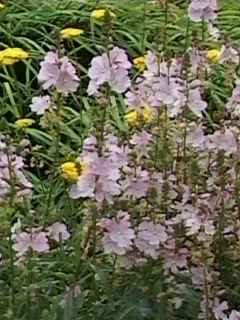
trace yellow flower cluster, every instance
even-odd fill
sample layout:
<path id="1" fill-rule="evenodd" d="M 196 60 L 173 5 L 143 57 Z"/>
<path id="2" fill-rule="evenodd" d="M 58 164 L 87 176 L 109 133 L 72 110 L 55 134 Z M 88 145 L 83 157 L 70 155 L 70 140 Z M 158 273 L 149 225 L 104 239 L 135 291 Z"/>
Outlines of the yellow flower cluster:
<path id="1" fill-rule="evenodd" d="M 23 129 L 29 127 L 35 123 L 35 120 L 27 118 L 23 118 L 21 119 L 20 119 L 16 121 L 15 120 L 15 125 L 19 128 Z"/>
<path id="2" fill-rule="evenodd" d="M 99 20 L 103 20 L 105 17 L 107 13 L 108 12 L 112 18 L 115 18 L 116 17 L 114 13 L 110 11 L 108 11 L 105 9 L 96 9 L 97 10 L 93 10 L 91 13 L 91 18 L 94 19 Z"/>
<path id="3" fill-rule="evenodd" d="M 138 110 L 132 110 L 128 112 L 125 116 L 126 121 L 131 125 L 134 126 L 138 125 L 142 123 L 150 123 L 153 119 L 154 113 L 152 108 L 148 106 L 145 106 Z"/>
<path id="4" fill-rule="evenodd" d="M 23 60 L 29 57 L 29 55 L 27 52 L 20 48 L 6 48 L 8 49 L 1 50 L 0 53 L 0 65 L 11 65 L 15 63 Z"/>
<path id="5" fill-rule="evenodd" d="M 84 34 L 84 30 L 83 29 L 75 28 L 66 28 L 62 30 L 61 29 L 60 34 L 62 39 L 71 39 L 73 38 L 78 37 L 83 34 Z"/>
<path id="6" fill-rule="evenodd" d="M 69 161 L 70 162 L 66 162 L 61 165 L 61 174 L 63 178 L 70 182 L 77 182 L 80 176 L 80 170 L 81 172 L 79 165 L 77 163 Z"/>
<path id="7" fill-rule="evenodd" d="M 0 3 L 0 10 L 3 10 L 6 6 L 2 3 Z"/>
<path id="8" fill-rule="evenodd" d="M 141 56 L 136 58 L 133 60 L 133 63 L 137 69 L 141 72 L 143 72 L 145 70 L 146 66 L 146 58 L 145 56 Z"/>
<path id="9" fill-rule="evenodd" d="M 214 63 L 218 63 L 221 55 L 221 51 L 217 49 L 212 49 L 207 52 L 207 57 L 210 61 Z"/>

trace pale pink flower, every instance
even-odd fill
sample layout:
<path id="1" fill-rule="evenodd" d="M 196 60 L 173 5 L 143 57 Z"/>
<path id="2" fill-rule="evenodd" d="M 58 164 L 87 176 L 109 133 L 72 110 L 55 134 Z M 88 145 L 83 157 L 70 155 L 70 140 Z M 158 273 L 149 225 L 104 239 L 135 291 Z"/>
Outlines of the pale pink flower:
<path id="1" fill-rule="evenodd" d="M 191 66 L 191 73 L 195 76 L 196 76 L 201 65 L 203 65 L 203 56 L 197 48 L 193 47 L 188 49 L 189 53 L 190 62 Z"/>
<path id="2" fill-rule="evenodd" d="M 55 86 L 56 81 L 59 75 L 59 58 L 58 53 L 50 51 L 46 55 L 43 61 L 40 63 L 41 67 L 40 71 L 38 75 L 38 80 L 43 83 L 43 88 L 46 89 L 51 88 L 49 87 Z"/>
<path id="3" fill-rule="evenodd" d="M 154 259 L 158 258 L 160 244 L 162 244 L 166 242 L 168 238 L 165 227 L 163 225 L 159 224 L 155 224 L 151 221 L 146 219 L 145 221 L 141 222 L 138 228 L 137 236 L 134 242 L 139 251 L 143 252 L 146 255 L 151 257 Z"/>
<path id="4" fill-rule="evenodd" d="M 197 288 L 202 288 L 204 285 L 204 268 L 201 266 L 197 266 L 199 267 L 192 267 L 191 270 L 191 277 L 193 285 Z"/>
<path id="5" fill-rule="evenodd" d="M 129 107 L 136 108 L 143 106 L 147 106 L 155 108 L 159 108 L 163 106 L 167 106 L 170 116 L 174 117 L 182 111 L 186 102 L 185 87 L 185 82 L 181 78 L 181 73 L 182 63 L 180 60 L 174 59 L 168 62 L 160 62 L 156 54 L 149 51 L 146 58 L 147 69 L 140 78 L 137 78 L 135 86 L 126 94 L 126 102 Z"/>
<path id="6" fill-rule="evenodd" d="M 99 203 L 105 200 L 111 203 L 113 201 L 113 197 L 120 194 L 121 188 L 119 182 L 120 176 L 120 169 L 125 163 L 125 158 L 124 151 L 122 154 L 122 150 L 115 145 L 107 146 L 111 149 L 110 151 L 108 147 L 104 155 L 100 157 L 96 153 L 94 145 L 90 146 L 85 143 L 83 152 L 79 160 L 83 165 L 84 169 L 82 171 L 76 184 L 72 185 L 70 189 L 69 194 L 71 198 L 76 199 L 84 197 L 95 198 Z M 116 161 L 117 159 L 122 161 Z"/>
<path id="7" fill-rule="evenodd" d="M 228 310 L 228 305 L 226 301 L 220 302 L 218 298 L 216 298 L 214 299 L 213 308 L 213 312 L 216 320 L 227 320 L 227 316 L 224 312 Z"/>
<path id="8" fill-rule="evenodd" d="M 114 253 L 119 255 L 123 255 L 132 248 L 132 241 L 135 237 L 134 231 L 132 228 L 129 214 L 125 212 L 119 212 L 116 218 L 108 219 L 103 219 L 100 221 L 100 225 L 104 231 L 104 236 L 102 240 L 105 253 Z"/>
<path id="9" fill-rule="evenodd" d="M 227 153 L 235 153 L 237 150 L 237 144 L 236 139 L 231 129 L 226 129 L 224 128 L 223 130 L 219 130 L 215 131 L 213 135 L 209 135 L 209 141 L 210 141 L 209 145 L 210 149 L 214 149 L 215 148 L 219 151 L 224 151 Z"/>
<path id="10" fill-rule="evenodd" d="M 207 107 L 207 103 L 202 99 L 201 90 L 202 83 L 198 80 L 194 80 L 190 85 L 190 88 L 188 96 L 188 106 L 191 111 L 197 116 L 201 118 L 202 117 L 202 113 Z"/>
<path id="11" fill-rule="evenodd" d="M 220 63 L 227 63 L 234 64 L 238 65 L 240 61 L 240 53 L 229 44 L 227 44 L 222 46 L 220 56 L 220 60 L 219 58 Z"/>
<path id="12" fill-rule="evenodd" d="M 30 107 L 31 111 L 37 114 L 38 115 L 43 115 L 47 109 L 48 110 L 50 108 L 51 102 L 50 96 L 46 95 L 45 96 L 33 97 L 32 102 L 29 107 Z"/>
<path id="13" fill-rule="evenodd" d="M 226 105 L 226 107 L 229 111 L 233 111 L 234 112 L 236 108 L 240 107 L 240 81 L 239 78 L 236 82 L 236 86 L 233 91 L 231 97 Z"/>
<path id="14" fill-rule="evenodd" d="M 57 222 L 56 222 L 49 227 L 47 229 L 49 233 L 49 237 L 53 239 L 58 242 L 61 240 L 65 240 L 69 239 L 70 235 L 65 224 Z"/>
<path id="15" fill-rule="evenodd" d="M 125 50 L 122 49 L 117 47 L 114 47 L 110 52 L 109 54 L 110 58 L 110 63 L 113 68 L 118 69 L 116 68 L 130 69 L 132 65 L 129 61 L 127 56 Z"/>
<path id="16" fill-rule="evenodd" d="M 131 139 L 130 142 L 134 147 L 134 150 L 136 150 L 138 157 L 142 157 L 143 156 L 148 157 L 149 146 L 150 148 L 151 144 L 151 143 L 153 140 L 153 136 L 144 130 L 140 132 L 134 134 Z"/>
<path id="17" fill-rule="evenodd" d="M 146 196 L 149 186 L 149 175 L 148 171 L 137 168 L 135 172 L 130 168 L 126 168 L 126 177 L 124 181 L 122 183 L 122 188 L 126 197 L 129 197 L 135 199 L 139 199 Z"/>
<path id="18" fill-rule="evenodd" d="M 184 249 L 180 249 L 178 252 L 174 252 L 166 251 L 165 253 L 164 260 L 165 258 L 164 264 L 164 268 L 165 268 L 175 274 L 182 270 L 182 269 L 186 269 L 187 265 L 188 250 L 183 248 Z"/>
<path id="19" fill-rule="evenodd" d="M 18 200 L 22 200 L 23 197 L 31 194 L 32 188 L 32 184 L 28 181 L 23 172 L 24 163 L 23 158 L 14 154 L 6 154 L 2 151 L 0 151 L 0 199 L 6 197 L 11 191 L 12 186 L 11 183 L 11 179 L 15 179 L 14 187 Z"/>
<path id="20" fill-rule="evenodd" d="M 188 13 L 189 17 L 195 22 L 198 22 L 202 20 L 203 19 L 207 21 L 211 21 L 216 19 L 217 17 L 217 11 L 218 7 L 217 4 L 217 0 L 192 0 L 189 6 Z"/>
<path id="21" fill-rule="evenodd" d="M 240 312 L 236 311 L 237 310 L 232 310 L 230 316 L 229 315 L 229 320 L 240 320 Z"/>
<path id="22" fill-rule="evenodd" d="M 30 249 L 31 249 L 36 252 L 40 253 L 49 251 L 49 247 L 48 240 L 46 236 L 46 233 L 37 231 L 35 230 L 30 231 L 32 232 L 22 232 L 17 234 L 15 238 L 15 243 L 13 246 L 14 250 L 17 251 L 17 256 L 19 257 L 25 254 Z"/>
<path id="23" fill-rule="evenodd" d="M 92 164 L 90 174 L 93 174 L 95 178 L 94 195 L 95 199 L 99 202 L 105 200 L 110 203 L 114 202 L 113 201 L 113 197 L 119 195 L 121 191 L 120 188 L 120 184 L 117 182 L 120 178 L 120 171 L 117 163 L 113 162 L 111 157 L 97 157 Z"/>
<path id="24" fill-rule="evenodd" d="M 194 127 L 190 128 L 190 129 L 187 135 L 187 144 L 188 144 L 195 148 L 202 149 L 206 148 L 206 147 L 208 140 L 207 135 L 205 135 L 201 126 Z"/>
<path id="25" fill-rule="evenodd" d="M 75 199 L 88 197 L 92 198 L 94 197 L 95 183 L 96 179 L 95 175 L 91 174 L 90 172 L 86 172 L 86 173 L 81 174 L 76 184 L 72 185 L 69 191 L 69 194 L 70 198 Z"/>
<path id="26" fill-rule="evenodd" d="M 180 206 L 181 214 L 180 216 L 183 221 L 186 228 L 187 229 L 186 232 L 187 235 L 193 235 L 198 234 L 199 230 L 200 230 L 202 225 L 202 221 L 199 210 L 200 209 L 196 208 L 189 204 L 182 204 L 184 205 Z"/>
<path id="27" fill-rule="evenodd" d="M 111 134 L 110 134 L 106 137 L 105 148 L 105 153 L 111 161 L 111 162 L 119 164 L 118 165 L 118 167 L 123 167 L 127 165 L 128 161 L 128 149 L 123 146 L 119 146 L 117 137 Z"/>
<path id="28" fill-rule="evenodd" d="M 104 53 L 100 56 L 95 57 L 92 59 L 91 66 L 89 70 L 88 74 L 91 80 L 88 87 L 88 95 L 98 95 L 100 87 L 104 84 L 108 84 L 112 90 L 118 93 L 122 93 L 127 90 L 130 86 L 130 80 L 128 76 L 128 69 L 130 69 L 131 65 L 126 54 L 124 50 L 117 47 L 114 47 L 108 54 Z"/>
<path id="29" fill-rule="evenodd" d="M 62 94 L 67 95 L 72 92 L 76 91 L 79 85 L 79 79 L 76 73 L 74 66 L 70 62 L 67 56 L 60 58 L 57 52 L 48 52 L 43 61 L 40 63 L 41 67 L 38 77 L 39 82 L 43 84 L 44 89 L 54 88 Z"/>
<path id="30" fill-rule="evenodd" d="M 70 62 L 68 58 L 69 57 L 64 56 L 60 61 L 61 65 L 60 66 L 59 75 L 56 82 L 55 86 L 57 90 L 65 95 L 67 95 L 72 92 L 76 91 L 79 85 L 79 78 L 76 74 L 76 71 L 74 67 Z"/>

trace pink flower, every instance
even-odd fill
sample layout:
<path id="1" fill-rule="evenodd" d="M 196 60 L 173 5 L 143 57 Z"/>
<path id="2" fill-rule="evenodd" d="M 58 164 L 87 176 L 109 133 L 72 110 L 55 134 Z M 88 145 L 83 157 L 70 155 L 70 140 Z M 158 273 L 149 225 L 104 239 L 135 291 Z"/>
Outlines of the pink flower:
<path id="1" fill-rule="evenodd" d="M 204 285 L 204 268 L 201 266 L 197 266 L 199 267 L 192 267 L 191 270 L 192 281 L 193 285 L 197 288 L 202 288 Z"/>
<path id="2" fill-rule="evenodd" d="M 239 52 L 230 45 L 231 44 L 225 44 L 227 45 L 223 45 L 221 49 L 220 60 L 219 58 L 220 63 L 226 63 L 235 64 L 239 64 L 240 61 Z"/>
<path id="3" fill-rule="evenodd" d="M 16 242 L 13 246 L 14 250 L 17 251 L 17 255 L 18 257 L 22 256 L 30 249 L 39 253 L 46 252 L 49 250 L 49 246 L 47 236 L 46 238 L 46 233 L 37 231 L 35 230 L 30 231 L 32 232 L 22 232 L 17 234 L 15 238 L 15 242 Z"/>
<path id="4" fill-rule="evenodd" d="M 2 151 L 0 151 L 0 199 L 4 198 L 10 194 L 11 190 L 11 179 L 15 179 L 14 185 L 16 194 L 19 200 L 22 200 L 23 197 L 31 194 L 32 188 L 32 184 L 28 181 L 23 172 L 24 163 L 23 158 L 14 154 L 6 154 Z M 9 168 L 11 168 L 11 173 L 9 169 Z"/>
<path id="5" fill-rule="evenodd" d="M 44 114 L 46 110 L 48 110 L 51 104 L 50 96 L 46 95 L 44 96 L 34 97 L 32 100 L 32 104 L 29 106 L 32 112 L 36 113 L 38 115 L 42 115 Z"/>
<path id="6" fill-rule="evenodd" d="M 192 21 L 197 22 L 201 21 L 203 19 L 207 21 L 211 21 L 216 19 L 217 17 L 217 8 L 218 10 L 217 4 L 217 0 L 192 0 L 189 6 L 188 13 L 188 14 Z"/>
<path id="7" fill-rule="evenodd" d="M 207 107 L 207 103 L 202 99 L 201 92 L 201 82 L 198 80 L 194 80 L 190 85 L 189 95 L 188 100 L 188 106 L 189 108 L 196 116 L 201 117 L 202 117 L 202 111 L 204 111 Z"/>
<path id="8" fill-rule="evenodd" d="M 49 227 L 48 226 L 49 237 L 53 239 L 58 242 L 61 240 L 65 240 L 69 239 L 70 235 L 70 234 L 67 230 L 67 229 L 66 225 L 62 223 L 57 222 L 55 223 Z"/>
<path id="9" fill-rule="evenodd" d="M 238 79 L 236 82 L 236 86 L 233 91 L 232 94 L 232 95 L 227 104 L 226 103 L 226 108 L 230 111 L 234 111 L 236 108 L 240 107 L 240 82 Z"/>
<path id="10" fill-rule="evenodd" d="M 138 228 L 137 236 L 134 242 L 139 251 L 143 252 L 146 255 L 151 257 L 154 259 L 158 258 L 159 253 L 158 251 L 160 244 L 166 242 L 168 235 L 167 235 L 165 227 L 160 224 L 155 224 L 151 221 L 150 220 L 146 220 L 142 222 L 141 222 Z"/>
<path id="11" fill-rule="evenodd" d="M 132 64 L 129 61 L 125 51 L 123 49 L 116 47 L 115 47 L 110 51 L 109 56 L 110 54 L 110 62 L 112 67 L 117 69 L 118 68 L 122 68 L 127 70 L 131 68 Z"/>
<path id="12" fill-rule="evenodd" d="M 73 65 L 69 61 L 68 57 L 64 56 L 63 58 L 59 58 L 58 54 L 55 52 L 48 52 L 44 59 L 41 63 L 41 68 L 38 77 L 39 82 L 43 83 L 43 88 L 48 89 L 53 87 L 65 95 L 67 95 L 71 92 L 75 92 L 77 90 L 79 83 L 79 79 L 77 75 L 76 76 L 76 71 Z"/>
<path id="13" fill-rule="evenodd" d="M 165 250 L 163 250 L 164 262 L 164 267 L 166 270 L 170 270 L 171 272 L 175 274 L 179 272 L 179 269 L 182 269 L 187 267 L 187 259 L 189 255 L 188 249 L 184 248 L 179 248 L 181 249 L 176 248 L 176 244 L 175 240 L 171 239 L 165 246 Z"/>
<path id="14" fill-rule="evenodd" d="M 100 225 L 104 231 L 104 236 L 102 240 L 105 253 L 114 253 L 119 255 L 123 255 L 132 248 L 132 241 L 135 237 L 134 231 L 131 226 L 129 213 L 124 212 L 119 212 L 116 219 L 103 219 L 100 221 Z"/>
<path id="15" fill-rule="evenodd" d="M 237 310 L 232 310 L 230 315 L 229 320 L 240 320 L 240 312 L 236 311 Z"/>
<path id="16" fill-rule="evenodd" d="M 119 146 L 118 143 L 118 138 L 115 136 L 111 134 L 110 134 L 106 137 L 105 148 L 105 153 L 111 161 L 111 162 L 119 164 L 118 165 L 118 167 L 123 167 L 127 165 L 128 159 L 128 150 L 123 146 Z"/>
<path id="17" fill-rule="evenodd" d="M 105 53 L 92 59 L 91 66 L 88 73 L 91 80 L 88 87 L 88 95 L 98 95 L 100 86 L 106 83 L 109 85 L 112 90 L 118 93 L 121 93 L 127 90 L 130 85 L 130 80 L 128 76 L 128 69 L 130 69 L 131 65 L 124 50 L 116 47 L 109 52 L 109 55 Z"/>
<path id="18" fill-rule="evenodd" d="M 134 150 L 136 150 L 138 156 L 141 157 L 143 156 L 148 157 L 149 146 L 150 148 L 151 144 L 151 141 L 152 143 L 153 139 L 152 135 L 147 132 L 143 130 L 143 131 L 136 133 L 133 135 L 130 141 L 131 144 L 134 145 Z"/>
<path id="19" fill-rule="evenodd" d="M 84 144 L 84 149 L 79 162 L 83 164 L 83 169 L 77 183 L 70 188 L 69 194 L 71 198 L 76 199 L 83 197 L 95 198 L 99 203 L 105 200 L 111 203 L 113 201 L 113 197 L 120 194 L 121 190 L 120 185 L 118 181 L 120 178 L 120 169 L 125 163 L 125 156 L 121 153 L 120 149 L 109 150 L 105 150 L 104 155 L 99 157 L 95 151 L 95 146 L 91 147 L 92 151 L 86 149 L 86 144 Z M 118 156 L 121 161 L 116 161 Z M 117 154 L 114 154 L 116 150 Z M 111 148 L 114 146 L 112 144 Z"/>
<path id="20" fill-rule="evenodd" d="M 208 139 L 206 135 L 205 136 L 203 130 L 201 126 L 198 126 L 196 127 L 191 128 L 187 136 L 187 144 L 191 145 L 192 147 L 202 149 L 206 148 L 206 143 L 207 145 Z"/>
<path id="21" fill-rule="evenodd" d="M 181 70 L 182 64 L 180 60 L 174 59 L 168 62 L 160 62 L 156 55 L 152 52 L 149 51 L 146 60 L 147 70 L 143 74 L 141 78 L 137 78 L 135 86 L 126 95 L 126 102 L 130 107 L 137 108 L 144 106 L 149 106 L 155 108 L 159 108 L 164 105 L 167 106 L 170 116 L 174 117 L 181 112 L 186 102 L 185 88 L 185 84 L 181 77 Z"/>
<path id="22" fill-rule="evenodd" d="M 69 61 L 68 57 L 64 56 L 60 61 L 61 64 L 59 73 L 55 86 L 57 90 L 65 95 L 68 95 L 68 93 L 76 91 L 79 85 L 79 79 L 77 75 L 76 76 L 76 71 L 74 67 Z"/>
<path id="23" fill-rule="evenodd" d="M 237 144 L 236 139 L 231 129 L 224 129 L 222 130 L 218 130 L 214 132 L 214 134 L 209 136 L 210 143 L 209 144 L 210 149 L 215 148 L 219 151 L 224 151 L 227 153 L 233 153 L 237 151 Z"/>
<path id="24" fill-rule="evenodd" d="M 148 190 L 149 184 L 149 173 L 145 170 L 140 169 L 142 168 L 137 168 L 135 173 L 132 169 L 128 168 L 127 170 L 126 168 L 126 177 L 124 181 L 122 183 L 122 188 L 126 197 L 131 197 L 134 199 L 139 199 L 146 196 Z"/>
<path id="25" fill-rule="evenodd" d="M 200 67 L 203 63 L 203 57 L 198 49 L 194 47 L 190 48 L 189 49 L 189 55 L 191 67 L 191 73 L 195 76 L 196 76 Z"/>
<path id="26" fill-rule="evenodd" d="M 213 306 L 213 312 L 216 320 L 227 320 L 227 317 L 225 313 L 224 312 L 228 310 L 228 305 L 226 301 L 224 301 L 220 303 L 219 299 L 217 298 L 215 298 Z"/>

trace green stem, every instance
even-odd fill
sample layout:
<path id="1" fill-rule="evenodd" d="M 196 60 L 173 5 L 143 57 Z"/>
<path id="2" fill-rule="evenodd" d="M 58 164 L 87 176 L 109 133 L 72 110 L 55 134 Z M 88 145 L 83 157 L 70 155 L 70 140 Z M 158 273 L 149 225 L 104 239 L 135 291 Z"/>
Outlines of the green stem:
<path id="1" fill-rule="evenodd" d="M 204 47 L 205 39 L 205 30 L 206 32 L 205 25 L 205 21 L 203 17 L 201 23 L 202 38 L 202 43 Z"/>
<path id="2" fill-rule="evenodd" d="M 28 270 L 27 287 L 27 294 L 28 312 L 28 320 L 32 320 L 32 303 L 31 294 L 33 279 L 33 271 L 32 256 L 32 252 L 31 250 L 28 256 Z"/>
<path id="3" fill-rule="evenodd" d="M 209 319 L 210 314 L 209 309 L 210 311 L 209 304 L 209 294 L 208 285 L 207 272 L 205 264 L 203 268 L 204 282 L 204 295 L 206 303 L 205 308 L 205 320 L 209 320 L 210 318 Z"/>
<path id="4" fill-rule="evenodd" d="M 60 94 L 57 94 L 56 105 L 57 106 L 56 115 L 55 122 L 56 120 L 55 128 L 56 126 L 55 137 L 55 149 L 53 163 L 52 174 L 50 174 L 50 183 L 49 190 L 47 196 L 45 213 L 45 217 L 47 217 L 49 213 L 49 210 L 51 206 L 52 199 L 54 188 L 55 176 L 59 166 L 60 154 L 60 138 L 61 128 L 60 124 L 61 116 L 61 98 Z"/>
<path id="5" fill-rule="evenodd" d="M 166 214 L 167 212 L 168 193 L 168 163 L 170 149 L 169 151 L 168 131 L 168 113 L 167 106 L 165 106 L 164 109 L 164 117 L 165 119 L 163 135 L 164 153 L 165 160 L 164 163 L 164 173 L 163 180 L 164 178 L 163 193 L 163 197 L 162 201 L 163 209 L 163 213 Z"/>
<path id="6" fill-rule="evenodd" d="M 145 36 L 146 26 L 147 10 L 147 0 L 144 0 L 143 9 L 143 14 L 142 29 L 141 46 L 141 51 L 143 55 L 145 51 Z"/>
<path id="7" fill-rule="evenodd" d="M 12 215 L 15 209 L 16 183 L 16 179 L 15 175 L 14 170 L 12 167 L 11 156 L 9 153 L 7 147 L 6 149 L 7 163 L 8 167 L 10 183 L 10 192 L 8 206 L 9 204 L 9 215 L 8 220 L 9 224 L 8 239 L 9 252 L 10 262 L 10 292 L 11 290 L 10 298 L 10 302 L 12 313 L 13 318 L 14 318 L 15 312 L 15 277 L 14 262 L 14 258 L 13 245 L 11 229 L 12 225 Z"/>
<path id="8" fill-rule="evenodd" d="M 163 50 L 164 54 L 166 54 L 167 46 L 168 30 L 168 11 L 169 9 L 168 0 L 165 0 L 165 4 L 164 17 L 164 27 L 163 44 Z"/>
<path id="9" fill-rule="evenodd" d="M 161 131 L 160 124 L 160 111 L 158 108 L 157 124 L 157 133 L 155 147 L 154 166 L 155 164 L 156 169 L 158 169 L 159 163 L 159 157 L 158 159 L 159 154 L 159 150 L 160 136 Z"/>

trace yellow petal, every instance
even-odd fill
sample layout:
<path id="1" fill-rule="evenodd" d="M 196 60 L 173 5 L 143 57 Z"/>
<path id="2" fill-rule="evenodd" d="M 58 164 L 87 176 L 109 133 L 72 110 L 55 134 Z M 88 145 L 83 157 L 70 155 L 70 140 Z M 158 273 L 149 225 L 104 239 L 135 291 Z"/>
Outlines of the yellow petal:
<path id="1" fill-rule="evenodd" d="M 15 120 L 15 125 L 20 128 L 26 128 L 34 124 L 36 122 L 34 121 L 36 120 L 27 118 L 24 118 L 20 119 L 16 121 Z"/>
<path id="2" fill-rule="evenodd" d="M 66 28 L 62 30 L 61 29 L 60 34 L 63 39 L 69 39 L 77 37 L 83 34 L 84 32 L 84 30 L 83 29 L 73 28 Z"/>
<path id="3" fill-rule="evenodd" d="M 213 50 L 209 50 L 207 53 L 207 57 L 211 62 L 215 63 L 219 62 L 219 61 L 221 54 L 220 50 L 216 49 L 211 49 Z"/>

